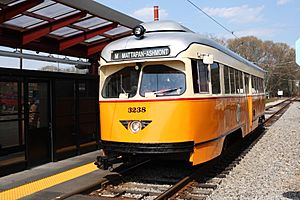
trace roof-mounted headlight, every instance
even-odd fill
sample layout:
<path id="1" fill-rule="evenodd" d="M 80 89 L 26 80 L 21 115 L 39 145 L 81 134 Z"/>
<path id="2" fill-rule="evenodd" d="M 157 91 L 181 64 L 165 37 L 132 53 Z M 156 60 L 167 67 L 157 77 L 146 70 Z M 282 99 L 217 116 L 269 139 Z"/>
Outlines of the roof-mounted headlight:
<path id="1" fill-rule="evenodd" d="M 142 25 L 140 25 L 136 26 L 133 30 L 133 33 L 137 38 L 141 39 L 143 37 L 146 30 Z"/>

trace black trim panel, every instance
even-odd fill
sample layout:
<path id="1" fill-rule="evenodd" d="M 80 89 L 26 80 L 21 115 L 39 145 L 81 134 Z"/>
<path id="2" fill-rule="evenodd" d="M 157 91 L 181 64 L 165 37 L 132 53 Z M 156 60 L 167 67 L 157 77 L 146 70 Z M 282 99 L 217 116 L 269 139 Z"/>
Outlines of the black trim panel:
<path id="1" fill-rule="evenodd" d="M 104 150 L 112 152 L 121 153 L 126 153 L 147 154 L 161 154 L 182 153 L 186 153 L 193 152 L 194 144 L 195 143 L 191 141 L 187 142 L 169 143 L 156 143 L 152 144 L 138 143 L 129 143 L 117 142 L 103 141 L 102 139 L 101 143 L 103 147 Z"/>
<path id="2" fill-rule="evenodd" d="M 219 137 L 208 140 L 201 142 L 195 144 L 195 147 L 201 145 L 208 143 L 213 142 L 227 136 L 228 135 L 233 132 L 237 130 L 243 126 L 244 126 L 244 123 L 239 126 L 235 128 L 220 136 Z"/>
<path id="3" fill-rule="evenodd" d="M 211 139 L 206 141 L 200 142 L 195 144 L 195 147 L 201 145 L 208 143 L 213 142 L 222 138 L 228 135 L 229 134 L 224 134 L 226 135 L 222 135 L 216 138 Z"/>

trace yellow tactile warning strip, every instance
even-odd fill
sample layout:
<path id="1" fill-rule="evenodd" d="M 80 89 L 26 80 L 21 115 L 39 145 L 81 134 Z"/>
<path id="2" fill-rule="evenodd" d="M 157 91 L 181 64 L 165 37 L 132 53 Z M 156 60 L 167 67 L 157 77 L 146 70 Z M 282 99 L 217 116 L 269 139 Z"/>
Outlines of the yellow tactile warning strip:
<path id="1" fill-rule="evenodd" d="M 19 186 L 18 187 L 7 190 L 0 192 L 0 199 L 3 200 L 9 200 L 21 198 L 25 196 L 29 195 L 42 190 L 58 184 L 78 177 L 96 170 L 98 168 L 93 164 L 95 163 L 90 163 L 85 165 L 68 170 L 48 177 Z"/>

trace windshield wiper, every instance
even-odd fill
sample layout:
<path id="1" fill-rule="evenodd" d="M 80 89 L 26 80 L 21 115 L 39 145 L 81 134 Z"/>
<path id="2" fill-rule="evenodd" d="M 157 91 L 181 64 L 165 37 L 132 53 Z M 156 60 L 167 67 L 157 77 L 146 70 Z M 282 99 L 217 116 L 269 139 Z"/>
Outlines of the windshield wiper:
<path id="1" fill-rule="evenodd" d="M 173 92 L 178 90 L 182 88 L 181 87 L 178 87 L 174 88 L 167 89 L 155 91 L 153 93 L 157 95 L 164 95 L 164 94 Z"/>

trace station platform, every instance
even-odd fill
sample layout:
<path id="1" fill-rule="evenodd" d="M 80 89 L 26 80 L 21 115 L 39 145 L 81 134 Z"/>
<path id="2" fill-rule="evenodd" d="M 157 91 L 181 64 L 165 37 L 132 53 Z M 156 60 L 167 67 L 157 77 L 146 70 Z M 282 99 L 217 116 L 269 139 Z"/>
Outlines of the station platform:
<path id="1" fill-rule="evenodd" d="M 266 103 L 265 107 L 266 105 L 266 109 L 267 108 L 271 106 L 275 105 L 284 101 L 289 98 L 279 98 L 271 102 Z"/>
<path id="2" fill-rule="evenodd" d="M 53 199 L 59 196 L 76 190 L 84 184 L 91 184 L 97 181 L 108 173 L 107 171 L 99 170 L 94 164 L 96 157 L 102 154 L 101 149 L 93 152 L 74 157 L 64 160 L 50 163 L 27 170 L 6 176 L 0 178 L 0 200 L 23 199 Z"/>

